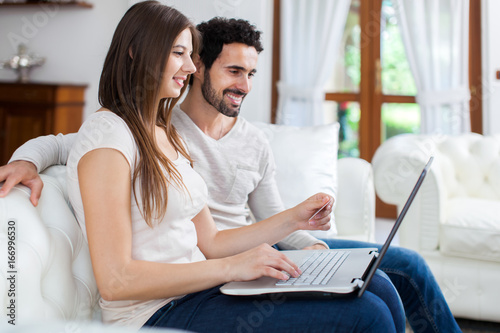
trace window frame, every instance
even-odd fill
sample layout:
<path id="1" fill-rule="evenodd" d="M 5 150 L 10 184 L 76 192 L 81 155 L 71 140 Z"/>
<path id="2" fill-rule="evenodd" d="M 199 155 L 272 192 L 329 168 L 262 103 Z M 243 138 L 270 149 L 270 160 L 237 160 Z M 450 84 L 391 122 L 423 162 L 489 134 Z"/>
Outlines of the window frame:
<path id="1" fill-rule="evenodd" d="M 382 140 L 381 135 L 382 127 L 382 104 L 387 103 L 416 103 L 415 96 L 401 95 L 385 95 L 382 91 L 380 57 L 380 27 L 382 0 L 360 0 L 360 24 L 362 41 L 364 46 L 361 50 L 361 77 L 359 92 L 347 93 L 325 92 L 325 101 L 342 102 L 356 102 L 360 103 L 359 144 L 360 157 L 370 162 L 376 150 L 380 145 Z M 470 106 L 471 132 L 483 134 L 482 97 L 481 30 L 481 0 L 470 0 L 469 19 L 469 83 L 471 94 Z M 271 108 L 271 123 L 276 123 L 278 98 L 277 84 L 279 80 L 280 56 L 280 14 L 281 0 L 274 0 L 273 53 Z M 384 204 L 377 196 L 377 217 L 396 217 L 396 207 Z M 373 24 L 374 19 L 378 18 L 377 24 Z"/>

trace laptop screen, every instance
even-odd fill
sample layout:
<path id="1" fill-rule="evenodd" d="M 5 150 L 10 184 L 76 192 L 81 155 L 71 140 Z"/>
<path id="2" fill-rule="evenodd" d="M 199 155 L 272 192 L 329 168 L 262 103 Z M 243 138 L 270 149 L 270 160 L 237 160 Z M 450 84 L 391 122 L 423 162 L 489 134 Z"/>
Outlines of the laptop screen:
<path id="1" fill-rule="evenodd" d="M 363 285 L 360 289 L 358 293 L 358 297 L 361 297 L 365 291 L 379 266 L 392 241 L 402 222 L 422 183 L 435 157 L 431 156 L 428 161 L 421 173 L 411 193 L 399 215 L 396 220 L 392 229 L 380 251 L 379 255 L 370 269 L 364 281 Z"/>

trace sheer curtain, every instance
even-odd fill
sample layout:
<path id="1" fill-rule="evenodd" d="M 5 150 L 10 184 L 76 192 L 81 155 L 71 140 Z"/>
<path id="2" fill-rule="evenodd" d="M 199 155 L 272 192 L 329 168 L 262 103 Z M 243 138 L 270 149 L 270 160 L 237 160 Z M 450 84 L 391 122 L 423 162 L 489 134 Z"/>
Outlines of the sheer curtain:
<path id="1" fill-rule="evenodd" d="M 277 122 L 281 124 L 301 126 L 324 124 L 323 110 L 324 92 L 324 86 L 327 80 L 332 73 L 338 48 L 340 44 L 350 5 L 351 0 L 286 0 L 281 2 L 281 44 L 280 75 L 281 79 L 278 83 L 278 91 L 279 95 L 277 115 Z"/>
<path id="2" fill-rule="evenodd" d="M 470 94 L 468 76 L 468 50 L 469 0 L 393 0 L 393 2 L 410 66 L 415 79 L 418 92 L 416 98 L 421 110 L 421 132 L 436 134 L 458 134 L 470 131 L 470 121 L 469 106 Z"/>

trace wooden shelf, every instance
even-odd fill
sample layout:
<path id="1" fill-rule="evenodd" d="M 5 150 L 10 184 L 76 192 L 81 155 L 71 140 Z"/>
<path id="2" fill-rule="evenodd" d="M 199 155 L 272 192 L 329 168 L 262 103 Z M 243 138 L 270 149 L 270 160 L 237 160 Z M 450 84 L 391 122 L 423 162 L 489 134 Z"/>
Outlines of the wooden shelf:
<path id="1" fill-rule="evenodd" d="M 93 4 L 85 1 L 60 1 L 62 2 L 56 1 L 29 1 L 31 2 L 17 3 L 0 3 L 0 7 L 11 7 L 32 6 L 37 6 L 43 4 L 52 5 L 69 6 L 85 8 L 93 8 Z"/>

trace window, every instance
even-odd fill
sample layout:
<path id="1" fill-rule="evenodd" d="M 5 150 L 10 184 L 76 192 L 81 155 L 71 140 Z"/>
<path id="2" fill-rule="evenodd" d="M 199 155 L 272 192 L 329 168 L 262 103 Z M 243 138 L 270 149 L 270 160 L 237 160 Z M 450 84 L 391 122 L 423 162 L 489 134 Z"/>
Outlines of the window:
<path id="1" fill-rule="evenodd" d="M 339 157 L 349 156 L 360 157 L 370 162 L 379 145 L 392 136 L 402 133 L 420 133 L 420 109 L 415 99 L 416 89 L 406 56 L 393 5 L 392 0 L 352 0 L 339 53 L 333 75 L 325 87 L 326 92 L 324 106 L 325 122 L 339 121 L 341 125 L 339 148 Z M 482 133 L 482 121 L 481 112 L 482 104 L 480 90 L 481 85 L 480 0 L 470 0 L 469 77 L 471 92 L 471 127 L 474 132 Z M 279 43 L 274 42 L 273 57 L 273 84 L 279 80 Z M 395 210 L 377 201 L 377 216 L 395 217 Z M 274 37 L 279 38 L 279 8 L 280 0 L 275 0 L 275 26 Z M 277 93 L 273 90 L 273 103 L 272 110 L 276 110 L 277 100 Z M 276 120 L 276 115 L 272 114 L 272 122 Z"/>

